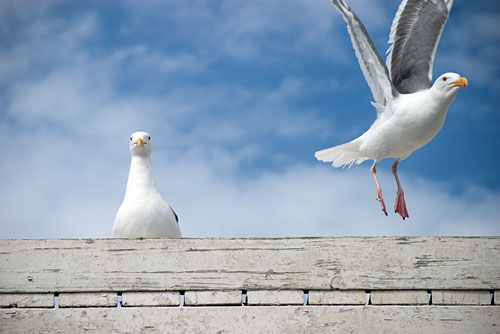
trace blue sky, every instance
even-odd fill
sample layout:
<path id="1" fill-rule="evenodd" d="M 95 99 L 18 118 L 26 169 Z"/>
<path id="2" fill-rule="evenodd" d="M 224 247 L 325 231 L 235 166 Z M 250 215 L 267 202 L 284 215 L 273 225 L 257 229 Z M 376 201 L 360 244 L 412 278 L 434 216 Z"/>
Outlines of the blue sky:
<path id="1" fill-rule="evenodd" d="M 392 212 L 387 218 L 379 211 L 368 162 L 350 169 L 336 169 L 315 160 L 313 152 L 354 139 L 366 130 L 375 119 L 371 93 L 361 73 L 343 21 L 328 0 L 218 1 L 43 1 L 7 0 L 0 2 L 0 136 L 4 151 L 0 159 L 0 238 L 52 238 L 109 237 L 115 214 L 123 198 L 129 165 L 128 138 L 133 131 L 149 131 L 153 141 L 153 164 L 159 190 L 179 215 L 184 236 L 473 235 L 500 235 L 500 178 L 497 171 L 500 160 L 500 68 L 497 63 L 500 52 L 500 4 L 495 1 L 456 0 L 438 48 L 434 68 L 434 78 L 445 72 L 456 72 L 469 78 L 469 86 L 461 90 L 450 109 L 444 127 L 434 140 L 401 163 L 399 169 L 411 218 L 404 222 Z M 400 1 L 374 0 L 347 1 L 361 18 L 380 52 L 385 53 L 390 26 Z M 390 171 L 391 159 L 382 161 L 377 168 L 387 205 L 392 208 L 396 187 Z"/>

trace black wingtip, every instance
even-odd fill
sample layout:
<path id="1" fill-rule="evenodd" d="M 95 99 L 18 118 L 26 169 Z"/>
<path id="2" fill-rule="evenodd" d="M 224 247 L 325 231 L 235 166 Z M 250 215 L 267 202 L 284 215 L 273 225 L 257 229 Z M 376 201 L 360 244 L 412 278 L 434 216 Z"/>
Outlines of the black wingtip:
<path id="1" fill-rule="evenodd" d="M 173 208 L 170 207 L 170 208 L 173 213 L 175 217 L 175 219 L 178 225 L 179 222 L 179 219 L 177 214 L 176 213 L 173 209 Z"/>

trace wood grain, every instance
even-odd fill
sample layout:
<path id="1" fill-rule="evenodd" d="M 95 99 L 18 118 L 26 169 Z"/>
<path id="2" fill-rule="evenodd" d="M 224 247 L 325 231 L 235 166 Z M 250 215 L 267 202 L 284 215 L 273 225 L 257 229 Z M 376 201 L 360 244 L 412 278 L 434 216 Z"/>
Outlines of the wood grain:
<path id="1" fill-rule="evenodd" d="M 453 291 L 434 290 L 432 293 L 432 303 L 435 305 L 491 305 L 491 297 L 489 291 Z"/>
<path id="2" fill-rule="evenodd" d="M 372 291 L 370 296 L 371 304 L 376 305 L 426 305 L 428 302 L 428 295 L 426 290 L 397 290 L 395 291 Z"/>
<path id="3" fill-rule="evenodd" d="M 0 333 L 18 334 L 45 333 L 181 333 L 353 333 L 416 333 L 452 333 L 497 334 L 500 327 L 500 306 L 481 306 L 471 307 L 453 306 L 449 307 L 439 306 L 345 306 L 280 306 L 270 307 L 259 306 L 247 307 L 237 306 L 235 307 L 183 307 L 151 308 L 145 307 L 131 308 L 51 309 L 0 309 Z"/>
<path id="4" fill-rule="evenodd" d="M 239 290 L 227 290 L 225 291 L 186 291 L 185 296 L 185 306 L 196 306 L 219 305 L 217 306 L 226 305 L 242 305 L 242 292 Z"/>
<path id="5" fill-rule="evenodd" d="M 61 308 L 68 307 L 116 307 L 118 302 L 117 293 L 93 293 L 85 292 L 83 293 L 61 293 L 59 296 L 59 305 Z"/>
<path id="6" fill-rule="evenodd" d="M 54 307 L 55 299 L 53 294 L 0 294 L 0 307 L 6 307 L 29 308 L 50 308 Z"/>
<path id="7" fill-rule="evenodd" d="M 179 292 L 126 292 L 122 294 L 122 307 L 155 306 L 180 306 L 180 296 Z"/>
<path id="8" fill-rule="evenodd" d="M 257 290 L 255 291 L 247 291 L 247 301 L 248 305 L 304 305 L 304 292 L 301 290 Z"/>
<path id="9" fill-rule="evenodd" d="M 309 304 L 312 305 L 366 305 L 366 295 L 365 291 L 359 290 L 340 290 L 322 291 L 311 290 L 309 293 Z"/>
<path id="10" fill-rule="evenodd" d="M 265 289 L 305 290 L 500 290 L 500 237 L 340 237 L 336 238 L 223 238 L 127 240 L 123 239 L 25 240 L 0 240 L 0 293 L 98 292 L 209 290 L 260 290 Z"/>

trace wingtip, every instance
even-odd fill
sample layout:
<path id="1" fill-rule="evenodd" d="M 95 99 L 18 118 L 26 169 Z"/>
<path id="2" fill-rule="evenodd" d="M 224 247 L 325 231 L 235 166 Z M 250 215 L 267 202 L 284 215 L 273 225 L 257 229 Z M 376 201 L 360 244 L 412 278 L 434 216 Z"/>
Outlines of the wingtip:
<path id="1" fill-rule="evenodd" d="M 351 9 L 350 8 L 346 3 L 344 0 L 331 0 L 332 5 L 340 11 L 347 10 Z"/>

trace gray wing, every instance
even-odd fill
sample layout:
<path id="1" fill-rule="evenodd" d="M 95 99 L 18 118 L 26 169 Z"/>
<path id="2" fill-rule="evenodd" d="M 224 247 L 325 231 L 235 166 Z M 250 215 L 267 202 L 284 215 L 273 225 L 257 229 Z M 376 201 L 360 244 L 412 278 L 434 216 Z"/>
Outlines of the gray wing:
<path id="1" fill-rule="evenodd" d="M 389 47 L 386 63 L 390 73 L 393 84 L 400 93 L 411 93 L 432 87 L 432 69 L 436 50 L 444 27 L 449 15 L 453 0 L 403 0 L 393 21 L 388 43 L 393 44 Z"/>
<path id="2" fill-rule="evenodd" d="M 364 26 L 357 16 L 343 0 L 332 0 L 333 5 L 342 15 L 348 26 L 348 30 L 354 50 L 365 78 L 370 88 L 376 103 L 384 107 L 397 93 L 390 81 L 389 72 L 380 55 L 376 49 Z"/>

